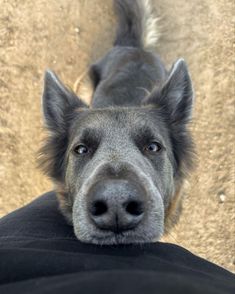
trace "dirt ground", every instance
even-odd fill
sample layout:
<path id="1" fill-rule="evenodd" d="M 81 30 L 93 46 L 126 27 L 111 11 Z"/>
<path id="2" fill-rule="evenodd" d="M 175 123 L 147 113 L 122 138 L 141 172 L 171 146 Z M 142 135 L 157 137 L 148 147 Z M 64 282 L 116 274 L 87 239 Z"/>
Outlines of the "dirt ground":
<path id="1" fill-rule="evenodd" d="M 184 211 L 179 224 L 165 240 L 182 245 L 193 252 L 230 270 L 235 271 L 235 197 L 234 174 L 235 159 L 234 136 L 234 56 L 233 51 L 234 33 L 233 0 L 193 0 L 189 1 L 179 0 L 155 0 L 154 4 L 161 19 L 159 23 L 162 34 L 157 51 L 169 67 L 179 57 L 183 57 L 187 60 L 193 78 L 196 95 L 196 106 L 192 129 L 197 147 L 198 163 L 195 171 L 189 180 L 190 184 L 185 191 Z M 115 18 L 113 14 L 111 0 L 33 0 L 0 0 L 0 171 L 0 215 L 3 215 L 27 203 L 40 194 L 51 189 L 53 185 L 36 169 L 36 153 L 43 137 L 40 99 L 42 91 L 43 72 L 47 68 L 52 68 L 69 85 L 73 86 L 76 80 L 87 68 L 90 62 L 101 56 L 111 45 L 115 27 Z"/>

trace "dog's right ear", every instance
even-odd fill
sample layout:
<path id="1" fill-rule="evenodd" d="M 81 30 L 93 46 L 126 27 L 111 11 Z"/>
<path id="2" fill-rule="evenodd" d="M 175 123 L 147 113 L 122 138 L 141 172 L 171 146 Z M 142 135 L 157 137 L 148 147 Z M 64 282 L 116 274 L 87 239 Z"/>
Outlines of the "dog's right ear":
<path id="1" fill-rule="evenodd" d="M 72 91 L 65 87 L 56 75 L 56 74 L 49 70 L 47 70 L 45 74 L 44 83 L 44 88 L 42 100 L 42 105 L 45 124 L 47 128 L 51 131 L 61 131 L 65 129 L 67 125 L 67 120 L 69 115 L 73 113 L 76 109 L 81 108 L 87 108 L 87 105 L 80 100 Z"/>

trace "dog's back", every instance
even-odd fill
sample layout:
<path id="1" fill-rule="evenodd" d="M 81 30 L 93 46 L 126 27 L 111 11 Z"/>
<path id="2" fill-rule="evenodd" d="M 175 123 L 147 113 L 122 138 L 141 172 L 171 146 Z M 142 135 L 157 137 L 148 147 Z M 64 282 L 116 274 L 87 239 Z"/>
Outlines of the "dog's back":
<path id="1" fill-rule="evenodd" d="M 91 67 L 91 76 L 95 89 L 92 101 L 92 108 L 112 106 L 116 105 L 123 106 L 135 106 L 139 105 L 145 96 L 152 91 L 154 87 L 162 84 L 166 79 L 167 73 L 159 57 L 151 52 L 155 46 L 158 39 L 158 33 L 156 25 L 157 21 L 153 14 L 149 0 L 115 0 L 114 3 L 118 19 L 118 26 L 114 43 L 114 47 L 110 50 L 107 55 Z"/>

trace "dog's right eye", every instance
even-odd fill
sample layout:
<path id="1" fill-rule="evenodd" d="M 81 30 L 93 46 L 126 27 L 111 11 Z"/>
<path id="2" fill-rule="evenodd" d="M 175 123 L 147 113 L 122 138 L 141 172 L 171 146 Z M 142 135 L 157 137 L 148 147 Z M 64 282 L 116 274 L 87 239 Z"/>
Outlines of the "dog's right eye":
<path id="1" fill-rule="evenodd" d="M 83 144 L 80 144 L 76 146 L 73 150 L 75 154 L 80 155 L 86 154 L 90 151 L 89 150 L 87 146 Z"/>

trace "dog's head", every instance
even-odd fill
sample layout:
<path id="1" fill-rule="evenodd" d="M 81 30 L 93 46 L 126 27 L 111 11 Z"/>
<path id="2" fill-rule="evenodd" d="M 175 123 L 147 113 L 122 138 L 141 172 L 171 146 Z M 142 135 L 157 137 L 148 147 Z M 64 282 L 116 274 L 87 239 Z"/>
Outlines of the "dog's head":
<path id="1" fill-rule="evenodd" d="M 192 158 L 192 140 L 187 128 L 191 115 L 193 96 L 191 81 L 184 60 L 179 60 L 173 67 L 166 83 L 143 100 L 142 106 L 136 107 L 122 107 L 99 109 L 88 108 L 78 97 L 65 87 L 52 72 L 47 72 L 45 78 L 45 86 L 43 98 L 43 109 L 46 126 L 49 132 L 49 136 L 42 150 L 42 166 L 55 183 L 62 211 L 69 221 L 73 224 L 75 233 L 78 239 L 85 242 L 100 244 L 133 243 L 150 242 L 160 238 L 163 233 L 167 219 L 171 217 L 171 212 L 178 208 L 179 199 L 176 195 L 184 177 L 191 166 Z"/>

